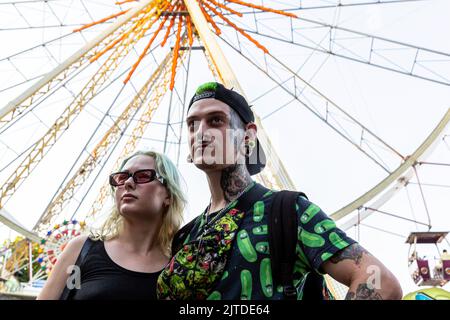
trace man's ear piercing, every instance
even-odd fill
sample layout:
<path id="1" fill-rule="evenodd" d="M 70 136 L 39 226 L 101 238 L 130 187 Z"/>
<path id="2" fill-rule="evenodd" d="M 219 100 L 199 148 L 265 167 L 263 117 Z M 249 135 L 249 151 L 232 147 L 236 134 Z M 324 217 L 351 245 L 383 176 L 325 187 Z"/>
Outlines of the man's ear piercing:
<path id="1" fill-rule="evenodd" d="M 245 156 L 248 157 L 250 156 L 253 150 L 256 145 L 255 141 L 251 140 L 249 140 L 249 141 L 245 143 Z"/>
<path id="2" fill-rule="evenodd" d="M 187 157 L 186 161 L 189 163 L 192 163 L 193 161 L 192 156 L 189 154 Z"/>

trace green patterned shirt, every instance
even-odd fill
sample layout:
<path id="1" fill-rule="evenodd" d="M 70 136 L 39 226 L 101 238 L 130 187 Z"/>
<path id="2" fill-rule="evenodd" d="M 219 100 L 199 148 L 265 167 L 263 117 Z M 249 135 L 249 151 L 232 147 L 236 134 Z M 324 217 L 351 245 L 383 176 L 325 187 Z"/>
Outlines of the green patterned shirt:
<path id="1" fill-rule="evenodd" d="M 207 299 L 214 300 L 236 300 L 243 299 L 262 300 L 267 299 L 274 300 L 283 299 L 282 287 L 273 282 L 269 252 L 268 233 L 268 213 L 273 202 L 275 191 L 269 191 L 246 212 L 232 247 L 228 261 L 221 279 Z M 296 206 L 298 218 L 298 242 L 296 248 L 297 258 L 294 268 L 294 284 L 297 290 L 297 298 L 301 300 L 303 285 L 308 272 L 320 272 L 321 265 L 339 251 L 356 242 L 347 236 L 343 231 L 337 228 L 333 220 L 328 217 L 320 208 L 303 197 L 298 197 Z M 197 220 L 188 238 L 193 239 L 203 230 L 201 221 Z M 202 215 L 196 218 L 201 219 Z"/>

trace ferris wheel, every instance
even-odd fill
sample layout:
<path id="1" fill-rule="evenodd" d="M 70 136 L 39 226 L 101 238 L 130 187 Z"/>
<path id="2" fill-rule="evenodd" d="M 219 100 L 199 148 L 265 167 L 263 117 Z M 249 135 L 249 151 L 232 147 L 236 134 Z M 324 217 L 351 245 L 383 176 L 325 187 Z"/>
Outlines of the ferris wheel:
<path id="1" fill-rule="evenodd" d="M 214 79 L 246 95 L 257 115 L 258 135 L 268 157 L 268 165 L 256 179 L 271 188 L 303 190 L 327 210 L 341 228 L 354 234 L 364 246 L 367 240 L 375 254 L 387 254 L 375 242 L 396 241 L 401 247 L 410 232 L 450 228 L 442 218 L 445 199 L 450 197 L 450 132 L 447 125 L 450 120 L 450 48 L 440 35 L 448 24 L 448 3 L 439 0 L 269 1 L 213 0 L 94 0 L 7 0 L 0 3 L 0 38 L 2 45 L 0 56 L 0 221 L 2 234 L 17 233 L 36 243 L 45 241 L 47 254 L 54 247 L 62 251 L 65 242 L 77 233 L 46 239 L 49 232 L 69 221 L 85 221 L 89 227 L 101 223 L 111 205 L 107 176 L 129 154 L 137 149 L 152 148 L 167 154 L 176 162 L 185 178 L 190 193 L 192 217 L 198 213 L 205 201 L 195 183 L 198 173 L 183 160 L 187 152 L 184 122 L 187 101 L 197 85 Z M 419 17 L 437 23 L 417 26 Z M 40 257 L 44 266 L 51 265 L 52 256 Z M 344 289 L 334 284 L 338 297 Z"/>

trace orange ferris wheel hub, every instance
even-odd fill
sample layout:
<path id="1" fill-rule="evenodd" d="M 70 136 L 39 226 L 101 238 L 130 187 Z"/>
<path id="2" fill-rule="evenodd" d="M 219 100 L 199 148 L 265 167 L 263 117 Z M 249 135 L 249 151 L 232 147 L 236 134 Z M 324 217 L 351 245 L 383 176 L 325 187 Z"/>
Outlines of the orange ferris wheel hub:
<path id="1" fill-rule="evenodd" d="M 161 20 L 159 26 L 153 31 L 153 35 L 141 53 L 124 80 L 124 84 L 128 82 L 140 64 L 147 54 L 150 48 L 161 31 L 166 26 L 166 30 L 160 46 L 164 46 L 171 35 L 172 28 L 176 28 L 173 52 L 170 85 L 170 90 L 173 90 L 174 86 L 177 66 L 179 55 L 179 50 L 182 50 L 182 34 L 187 34 L 189 41 L 189 48 L 193 43 L 193 37 L 195 22 L 189 14 L 185 5 L 184 0 L 155 0 L 134 17 L 135 25 L 131 30 L 125 31 L 121 34 L 110 44 L 90 59 L 91 63 L 97 60 L 106 53 L 126 40 L 138 26 L 143 27 L 142 32 L 146 32 L 150 30 L 157 21 Z M 215 20 L 220 20 L 223 24 L 233 28 L 265 53 L 269 53 L 268 49 L 251 36 L 236 24 L 226 17 L 223 12 L 226 11 L 228 16 L 241 17 L 244 15 L 238 10 L 244 8 L 250 8 L 259 10 L 263 12 L 269 12 L 297 19 L 297 15 L 280 10 L 238 0 L 227 1 L 211 0 L 196 0 L 206 20 L 219 36 L 222 32 Z M 83 26 L 74 30 L 75 33 L 97 25 L 104 23 L 121 16 L 130 10 L 124 10 Z M 116 1 L 115 5 L 140 2 L 135 0 Z M 176 17 L 178 17 L 177 27 L 176 25 Z"/>

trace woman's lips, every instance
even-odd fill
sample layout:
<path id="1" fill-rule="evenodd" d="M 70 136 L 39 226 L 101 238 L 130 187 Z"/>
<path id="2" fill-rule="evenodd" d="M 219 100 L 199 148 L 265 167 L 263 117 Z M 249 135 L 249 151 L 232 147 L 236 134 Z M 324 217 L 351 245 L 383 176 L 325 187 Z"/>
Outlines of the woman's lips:
<path id="1" fill-rule="evenodd" d="M 122 200 L 137 199 L 137 197 L 131 194 L 126 194 L 122 196 Z"/>

